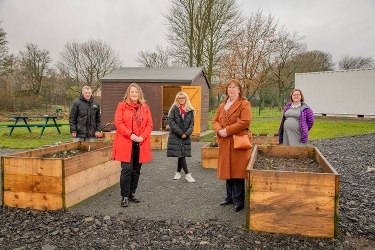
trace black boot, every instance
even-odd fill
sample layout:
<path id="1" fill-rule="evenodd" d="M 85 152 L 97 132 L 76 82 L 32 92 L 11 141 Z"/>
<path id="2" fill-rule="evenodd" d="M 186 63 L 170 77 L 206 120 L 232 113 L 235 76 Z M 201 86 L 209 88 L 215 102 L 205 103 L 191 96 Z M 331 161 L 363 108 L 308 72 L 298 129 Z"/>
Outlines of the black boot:
<path id="1" fill-rule="evenodd" d="M 129 197 L 129 201 L 137 203 L 141 201 L 133 195 L 135 194 L 130 194 Z"/>
<path id="2" fill-rule="evenodd" d="M 128 198 L 126 197 L 122 197 L 121 200 L 121 206 L 124 207 L 128 207 L 129 203 L 128 202 Z"/>

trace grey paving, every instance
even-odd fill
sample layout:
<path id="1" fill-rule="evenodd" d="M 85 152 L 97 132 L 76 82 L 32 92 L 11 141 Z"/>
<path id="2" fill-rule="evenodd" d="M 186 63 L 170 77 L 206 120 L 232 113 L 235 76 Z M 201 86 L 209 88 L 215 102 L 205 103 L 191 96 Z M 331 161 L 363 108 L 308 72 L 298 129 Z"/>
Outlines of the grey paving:
<path id="1" fill-rule="evenodd" d="M 233 205 L 223 206 L 218 205 L 225 197 L 225 182 L 216 178 L 216 169 L 205 169 L 201 167 L 201 149 L 207 142 L 192 142 L 192 153 L 193 157 L 188 157 L 187 160 L 189 170 L 196 181 L 195 183 L 190 183 L 185 180 L 183 174 L 181 180 L 173 180 L 177 164 L 177 158 L 166 157 L 166 150 L 153 150 L 154 160 L 142 166 L 141 175 L 136 195 L 141 199 L 141 203 L 130 203 L 130 207 L 124 208 L 119 206 L 120 198 L 120 189 L 118 183 L 107 189 L 91 197 L 68 209 L 68 211 L 77 212 L 89 215 L 99 214 L 120 217 L 134 217 L 153 219 L 189 220 L 193 221 L 214 220 L 226 221 L 237 227 L 245 227 L 245 223 L 246 215 L 244 210 L 238 213 L 234 212 Z M 12 150 L 0 149 L 0 156 L 20 151 L 18 150 Z"/>

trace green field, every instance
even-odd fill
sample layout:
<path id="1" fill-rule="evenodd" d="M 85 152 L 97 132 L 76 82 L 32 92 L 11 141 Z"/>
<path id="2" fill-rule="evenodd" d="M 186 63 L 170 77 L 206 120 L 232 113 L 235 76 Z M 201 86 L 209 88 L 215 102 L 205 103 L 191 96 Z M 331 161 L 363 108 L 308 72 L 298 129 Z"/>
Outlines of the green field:
<path id="1" fill-rule="evenodd" d="M 309 133 L 309 140 L 313 140 L 335 138 L 339 137 L 360 135 L 372 133 L 375 133 L 375 119 L 348 119 L 344 118 L 340 119 L 334 118 L 321 118 L 317 117 L 313 127 Z M 276 109 L 270 110 L 261 110 L 260 115 L 258 108 L 252 108 L 252 121 L 250 127 L 253 134 L 267 134 L 272 135 L 278 132 L 280 124 L 282 112 Z M 202 136 L 201 141 L 214 141 L 214 133 Z M 210 115 L 210 120 L 213 119 L 215 112 L 211 110 Z M 208 129 L 212 129 L 211 121 Z"/>
<path id="2" fill-rule="evenodd" d="M 72 141 L 68 125 L 60 126 L 61 134 L 58 134 L 56 128 L 46 128 L 42 137 L 39 138 L 39 134 L 42 128 L 31 128 L 32 132 L 30 134 L 26 128 L 15 128 L 11 137 L 8 136 L 10 129 L 1 125 L 6 123 L 4 122 L 0 123 L 0 148 L 28 149 L 41 147 L 47 145 L 53 145 L 59 142 L 65 142 Z M 313 127 L 309 133 L 309 140 L 324 139 L 367 134 L 371 133 L 375 133 L 375 119 L 341 119 L 317 118 Z M 280 126 L 281 113 L 275 109 L 271 110 L 262 110 L 260 116 L 258 108 L 254 108 L 252 111 L 253 116 L 250 128 L 253 134 L 269 134 L 271 135 L 278 132 L 279 124 Z M 209 142 L 214 140 L 214 133 L 209 134 L 201 137 L 199 141 L 205 141 Z M 209 129 L 212 129 L 211 122 L 216 111 L 211 111 L 209 115 Z M 68 120 L 59 120 L 58 123 L 63 124 L 68 124 Z"/>

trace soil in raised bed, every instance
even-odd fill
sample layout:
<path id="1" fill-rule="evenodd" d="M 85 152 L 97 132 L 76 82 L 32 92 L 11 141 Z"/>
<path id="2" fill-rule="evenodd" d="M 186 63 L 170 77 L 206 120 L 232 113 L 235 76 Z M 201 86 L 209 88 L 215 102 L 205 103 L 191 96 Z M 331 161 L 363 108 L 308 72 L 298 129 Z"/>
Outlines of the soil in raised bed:
<path id="1" fill-rule="evenodd" d="M 71 150 L 63 151 L 52 154 L 43 155 L 42 158 L 68 158 L 85 153 L 88 151 L 84 149 L 73 149 L 75 150 Z"/>
<path id="2" fill-rule="evenodd" d="M 289 171 L 292 172 L 304 172 L 319 173 L 323 173 L 322 169 L 319 165 L 314 159 L 306 157 L 299 157 L 301 156 L 290 158 L 270 156 L 263 154 L 258 154 L 254 165 L 254 169 L 265 170 Z"/>

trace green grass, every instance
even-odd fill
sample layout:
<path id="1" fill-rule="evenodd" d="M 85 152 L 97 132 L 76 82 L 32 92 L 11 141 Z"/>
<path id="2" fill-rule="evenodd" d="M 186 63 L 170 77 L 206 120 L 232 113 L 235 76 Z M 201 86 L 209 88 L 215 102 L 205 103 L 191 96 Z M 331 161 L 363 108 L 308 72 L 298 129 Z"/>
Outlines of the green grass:
<path id="1" fill-rule="evenodd" d="M 10 128 L 0 126 L 0 148 L 27 149 L 37 148 L 46 145 L 52 145 L 58 142 L 67 142 L 72 140 L 69 130 L 69 126 L 65 125 L 60 127 L 61 133 L 60 135 L 54 127 L 46 128 L 42 137 L 39 138 L 39 134 L 42 128 L 31 128 L 32 133 L 28 132 L 27 128 L 15 128 L 11 137 L 8 136 Z M 327 139 L 347 136 L 351 136 L 375 133 L 375 120 L 352 120 L 348 119 L 339 120 L 326 118 L 328 119 L 316 119 L 313 127 L 309 134 L 309 140 Z M 253 119 L 250 128 L 253 134 L 272 134 L 277 133 L 280 123 L 280 117 L 273 114 L 273 118 L 268 113 L 268 117 L 257 117 L 253 114 Z M 200 141 L 210 142 L 214 140 L 214 133 L 211 133 L 200 138 Z M 215 112 L 210 112 L 210 129 L 212 129 L 211 122 Z M 58 123 L 62 124 L 66 124 L 69 122 L 65 120 L 59 120 Z"/>
<path id="2" fill-rule="evenodd" d="M 65 142 L 72 141 L 72 138 L 70 134 L 69 125 L 64 125 L 59 128 L 61 132 L 60 135 L 55 127 L 49 127 L 45 128 L 43 135 L 39 138 L 40 133 L 42 128 L 30 128 L 32 132 L 31 134 L 26 128 L 20 127 L 14 129 L 12 135 L 8 136 L 10 129 L 11 128 L 0 126 L 0 148 L 26 149 L 38 148 L 45 145 L 52 145 L 58 142 Z M 68 124 L 68 120 L 58 120 L 58 124 Z M 0 124 L 9 124 L 10 122 L 0 123 Z M 35 123 L 40 123 L 39 121 Z"/>
<path id="3" fill-rule="evenodd" d="M 342 119 L 342 120 L 326 118 L 322 119 L 316 118 L 315 122 L 313 127 L 309 133 L 309 141 L 313 140 L 334 138 L 367 134 L 371 133 L 375 133 L 375 120 L 359 120 Z M 281 116 L 276 116 L 275 113 L 273 118 L 271 116 L 265 117 L 256 117 L 253 109 L 253 118 L 251 123 L 250 128 L 253 134 L 268 134 L 272 135 L 278 132 L 279 126 L 280 126 Z M 214 140 L 214 133 L 209 134 L 204 136 L 199 140 L 210 142 Z M 272 119 L 266 119 L 271 117 Z M 212 130 L 212 124 L 210 127 Z"/>

